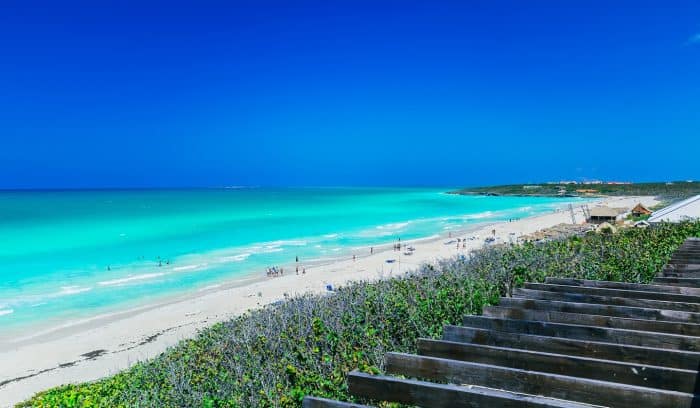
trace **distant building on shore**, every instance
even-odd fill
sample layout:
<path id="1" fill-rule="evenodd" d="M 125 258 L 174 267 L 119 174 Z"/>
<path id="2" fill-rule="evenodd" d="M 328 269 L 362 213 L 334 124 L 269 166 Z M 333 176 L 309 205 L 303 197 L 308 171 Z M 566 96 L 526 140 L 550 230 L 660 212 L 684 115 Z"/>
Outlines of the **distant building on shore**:
<path id="1" fill-rule="evenodd" d="M 646 215 L 651 215 L 652 211 L 649 210 L 640 203 L 638 203 L 631 211 L 631 212 L 634 217 L 638 217 Z"/>
<path id="2" fill-rule="evenodd" d="M 576 181 L 570 180 L 562 180 L 560 181 L 551 181 L 546 183 L 546 184 L 551 185 L 573 185 L 580 184 Z"/>
<path id="3" fill-rule="evenodd" d="M 564 180 L 559 181 L 550 181 L 545 184 L 552 185 L 630 185 L 634 183 L 627 181 L 608 181 L 594 180 L 586 181 Z"/>
<path id="4" fill-rule="evenodd" d="M 598 224 L 606 223 L 614 224 L 620 217 L 623 212 L 619 209 L 602 206 L 591 208 L 588 220 L 589 223 Z"/>

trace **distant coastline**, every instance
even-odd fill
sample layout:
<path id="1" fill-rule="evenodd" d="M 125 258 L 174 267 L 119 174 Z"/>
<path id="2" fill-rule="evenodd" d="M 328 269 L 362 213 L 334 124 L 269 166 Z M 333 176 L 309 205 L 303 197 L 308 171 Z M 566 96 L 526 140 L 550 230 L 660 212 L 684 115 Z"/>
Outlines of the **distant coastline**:
<path id="1" fill-rule="evenodd" d="M 587 182 L 564 181 L 558 182 L 501 185 L 472 187 L 449 191 L 448 194 L 487 196 L 538 197 L 558 197 L 569 198 L 573 197 L 590 198 L 597 198 L 627 196 L 654 196 L 664 201 L 674 201 L 686 198 L 700 193 L 700 182 L 690 181 L 679 181 L 638 183 L 603 181 Z"/>

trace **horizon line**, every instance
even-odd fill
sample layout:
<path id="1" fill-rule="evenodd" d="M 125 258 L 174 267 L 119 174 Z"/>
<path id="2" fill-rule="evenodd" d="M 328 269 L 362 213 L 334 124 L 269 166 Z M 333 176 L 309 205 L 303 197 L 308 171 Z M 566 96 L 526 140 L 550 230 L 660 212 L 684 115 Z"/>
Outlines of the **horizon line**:
<path id="1" fill-rule="evenodd" d="M 186 186 L 111 186 L 99 187 L 95 186 L 83 187 L 20 187 L 4 188 L 0 187 L 0 192 L 58 192 L 62 191 L 66 192 L 71 191 L 133 191 L 156 190 L 237 190 L 260 189 L 302 189 L 306 188 L 310 189 L 357 188 L 377 189 L 386 188 L 455 188 L 459 189 L 479 187 L 540 184 L 576 181 L 578 183 L 585 183 L 593 181 L 601 181 L 605 184 L 605 180 L 563 180 L 555 180 L 532 182 L 469 184 L 458 186 L 436 185 L 427 185 L 423 184 L 419 185 L 260 185 Z M 700 181 L 688 179 L 684 180 L 628 181 L 632 184 L 677 183 L 696 183 Z M 611 179 L 606 182 L 617 181 L 616 179 Z"/>

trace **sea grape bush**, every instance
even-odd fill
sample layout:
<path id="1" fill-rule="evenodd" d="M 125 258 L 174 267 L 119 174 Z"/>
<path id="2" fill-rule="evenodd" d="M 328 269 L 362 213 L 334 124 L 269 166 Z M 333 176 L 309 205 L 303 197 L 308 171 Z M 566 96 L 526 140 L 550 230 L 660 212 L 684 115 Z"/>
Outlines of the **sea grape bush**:
<path id="1" fill-rule="evenodd" d="M 327 296 L 307 295 L 288 299 L 280 305 L 265 307 L 201 331 L 195 338 L 184 341 L 155 358 L 116 375 L 96 382 L 63 386 L 39 394 L 18 406 L 28 407 L 300 407 L 303 396 L 312 395 L 349 400 L 345 375 L 353 369 L 376 373 L 382 372 L 383 356 L 386 351 L 415 352 L 418 337 L 439 337 L 445 324 L 457 324 L 463 314 L 480 313 L 483 306 L 495 303 L 525 281 L 542 281 L 547 276 L 570 277 L 648 283 L 686 237 L 700 235 L 700 221 L 678 224 L 665 224 L 646 229 L 625 229 L 616 234 L 591 234 L 538 244 L 533 243 L 484 249 L 466 258 L 445 260 L 434 266 L 427 265 L 402 276 L 371 282 L 354 282 Z"/>

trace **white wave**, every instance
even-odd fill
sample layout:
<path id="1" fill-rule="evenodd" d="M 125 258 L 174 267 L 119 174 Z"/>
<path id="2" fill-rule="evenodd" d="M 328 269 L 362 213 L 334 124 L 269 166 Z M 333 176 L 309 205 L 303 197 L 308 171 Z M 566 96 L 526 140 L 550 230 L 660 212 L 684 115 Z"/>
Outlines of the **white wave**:
<path id="1" fill-rule="evenodd" d="M 99 285 L 104 286 L 110 286 L 119 285 L 135 281 L 139 281 L 151 279 L 159 277 L 165 275 L 164 273 L 152 273 L 150 274 L 134 275 L 129 277 L 111 280 L 98 282 Z"/>
<path id="2" fill-rule="evenodd" d="M 335 233 L 331 233 L 333 234 L 327 234 L 322 236 L 325 238 L 326 238 L 330 239 L 335 238 L 339 236 L 339 234 Z"/>
<path id="3" fill-rule="evenodd" d="M 491 211 L 484 211 L 486 212 L 482 212 L 473 214 L 468 214 L 463 216 L 462 218 L 466 220 L 473 219 L 482 219 L 491 217 L 495 214 Z"/>
<path id="4" fill-rule="evenodd" d="M 397 223 L 393 223 L 381 225 L 376 227 L 377 229 L 384 230 L 388 230 L 395 231 L 400 230 L 404 228 L 410 224 L 410 222 L 401 222 Z"/>
<path id="5" fill-rule="evenodd" d="M 280 252 L 285 251 L 283 250 L 285 249 L 278 246 L 267 246 L 262 250 L 258 252 L 261 253 L 273 253 Z"/>
<path id="6" fill-rule="evenodd" d="M 433 240 L 441 237 L 440 236 L 439 234 L 434 234 L 429 236 L 418 238 L 407 240 L 406 239 L 405 243 L 411 243 L 425 241 Z"/>
<path id="7" fill-rule="evenodd" d="M 365 238 L 380 238 L 390 236 L 402 231 L 404 229 L 411 224 L 411 220 L 406 222 L 402 222 L 385 224 L 374 227 L 374 228 L 362 230 L 354 234 L 352 234 L 356 237 Z"/>
<path id="8" fill-rule="evenodd" d="M 253 253 L 248 252 L 240 254 L 231 256 L 229 256 L 221 257 L 220 260 L 225 261 L 231 261 L 240 262 L 245 260 L 250 257 Z"/>
<path id="9" fill-rule="evenodd" d="M 302 239 L 295 240 L 282 240 L 254 243 L 249 245 L 215 250 L 203 253 L 182 256 L 176 259 L 176 263 L 182 266 L 180 266 L 169 269 L 176 272 L 189 271 L 196 269 L 203 269 L 207 267 L 214 267 L 224 265 L 233 262 L 242 262 L 253 256 L 283 252 L 291 247 L 297 247 L 309 245 L 309 241 Z"/>
<path id="10" fill-rule="evenodd" d="M 300 240 L 296 239 L 298 240 L 279 240 L 267 242 L 260 243 L 261 246 L 266 247 L 271 247 L 292 246 L 303 246 L 307 245 L 308 242 L 305 240 Z"/>
<path id="11" fill-rule="evenodd" d="M 23 304 L 27 304 L 31 307 L 37 307 L 46 304 L 45 300 L 74 295 L 90 291 L 94 288 L 90 287 L 84 287 L 73 285 L 69 286 L 61 286 L 59 290 L 54 290 L 48 293 L 38 294 L 29 294 L 25 296 L 21 296 L 10 300 L 10 304 L 4 304 L 0 305 L 0 310 L 11 310 L 10 305 L 19 303 Z"/>
<path id="12" fill-rule="evenodd" d="M 56 296 L 65 296 L 77 294 L 87 292 L 93 289 L 89 287 L 71 286 L 62 286 L 60 292 L 56 293 Z"/>
<path id="13" fill-rule="evenodd" d="M 186 265 L 177 267 L 173 267 L 172 270 L 178 272 L 197 269 L 207 266 L 206 262 L 203 264 L 198 264 Z"/>
<path id="14" fill-rule="evenodd" d="M 353 235 L 357 236 L 355 237 L 364 238 L 380 238 L 395 235 L 396 233 L 395 231 L 379 230 L 374 229 L 372 230 L 367 230 L 361 231 Z"/>
<path id="15" fill-rule="evenodd" d="M 8 315 L 14 313 L 14 310 L 12 309 L 0 309 L 0 316 Z"/>

